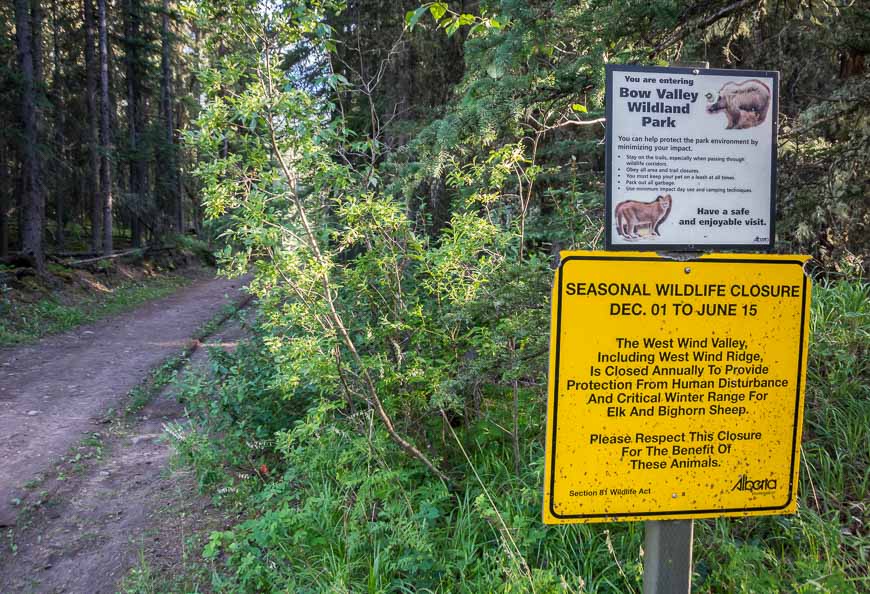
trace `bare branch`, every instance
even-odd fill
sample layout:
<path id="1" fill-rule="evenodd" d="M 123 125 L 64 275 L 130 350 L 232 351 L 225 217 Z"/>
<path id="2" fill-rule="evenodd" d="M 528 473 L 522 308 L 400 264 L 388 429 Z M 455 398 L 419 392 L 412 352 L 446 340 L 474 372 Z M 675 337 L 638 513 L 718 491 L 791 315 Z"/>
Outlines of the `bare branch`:
<path id="1" fill-rule="evenodd" d="M 698 22 L 692 23 L 685 22 L 677 27 L 661 42 L 650 52 L 649 57 L 653 58 L 665 49 L 681 41 L 692 32 L 697 30 L 704 29 L 724 18 L 733 14 L 753 4 L 760 4 L 762 0 L 739 0 L 722 8 L 706 18 Z"/>
<path id="2" fill-rule="evenodd" d="M 317 238 L 308 219 L 306 210 L 298 193 L 291 190 L 291 197 L 295 204 L 304 229 L 306 242 L 318 265 L 318 275 L 332 324 L 360 371 L 364 386 L 371 403 L 382 422 L 390 438 L 402 449 L 412 457 L 424 464 L 433 474 L 446 483 L 451 483 L 449 477 L 412 443 L 398 433 L 380 398 L 375 384 L 352 339 L 337 308 L 329 277 L 327 262 L 320 249 Z M 272 152 L 285 178 L 290 184 L 295 178 L 279 146 L 272 109 L 274 97 L 274 87 L 272 76 L 270 47 L 264 48 L 265 74 L 258 68 L 258 78 L 267 98 L 266 120 L 269 129 Z"/>

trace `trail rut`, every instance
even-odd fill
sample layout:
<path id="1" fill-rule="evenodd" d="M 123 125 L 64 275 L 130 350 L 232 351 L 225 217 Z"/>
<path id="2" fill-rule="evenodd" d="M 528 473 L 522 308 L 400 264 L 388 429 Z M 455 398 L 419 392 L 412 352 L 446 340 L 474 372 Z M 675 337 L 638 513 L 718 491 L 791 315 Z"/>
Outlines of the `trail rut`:
<path id="1" fill-rule="evenodd" d="M 26 496 L 26 485 L 46 473 L 55 461 L 82 439 L 107 412 L 119 406 L 125 395 L 145 378 L 150 369 L 186 346 L 197 329 L 215 315 L 224 304 L 241 300 L 243 282 L 239 280 L 211 279 L 196 283 L 166 298 L 149 303 L 133 311 L 22 347 L 0 350 L 0 526 L 14 526 L 18 510 L 15 503 Z"/>

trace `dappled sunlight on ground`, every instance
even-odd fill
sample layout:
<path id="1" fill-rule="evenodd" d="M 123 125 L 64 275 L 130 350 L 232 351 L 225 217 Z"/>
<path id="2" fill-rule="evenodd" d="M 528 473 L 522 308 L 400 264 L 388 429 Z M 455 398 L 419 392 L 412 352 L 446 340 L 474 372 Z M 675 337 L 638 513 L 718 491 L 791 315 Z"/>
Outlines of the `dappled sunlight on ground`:
<path id="1" fill-rule="evenodd" d="M 150 346 L 171 347 L 177 347 L 182 348 L 188 346 L 191 340 L 182 340 L 180 341 L 169 341 L 147 342 L 143 343 Z M 205 342 L 200 344 L 202 347 L 211 348 L 218 347 L 233 350 L 238 346 L 238 342 Z"/>
<path id="2" fill-rule="evenodd" d="M 238 342 L 234 341 L 229 342 L 210 342 L 202 343 L 202 347 L 213 348 L 218 347 L 229 350 L 234 350 L 238 347 Z"/>
<path id="3" fill-rule="evenodd" d="M 86 285 L 90 289 L 104 293 L 114 293 L 113 289 L 110 288 L 88 276 L 82 275 L 79 281 Z"/>

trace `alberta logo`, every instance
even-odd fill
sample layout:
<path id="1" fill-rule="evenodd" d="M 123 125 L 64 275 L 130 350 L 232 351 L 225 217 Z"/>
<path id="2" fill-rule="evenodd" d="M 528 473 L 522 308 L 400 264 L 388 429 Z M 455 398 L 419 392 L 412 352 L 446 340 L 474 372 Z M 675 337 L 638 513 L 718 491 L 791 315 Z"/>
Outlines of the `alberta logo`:
<path id="1" fill-rule="evenodd" d="M 777 479 L 768 479 L 752 480 L 746 475 L 741 475 L 737 482 L 734 485 L 731 490 L 745 491 L 749 491 L 751 492 L 773 490 L 777 488 Z"/>

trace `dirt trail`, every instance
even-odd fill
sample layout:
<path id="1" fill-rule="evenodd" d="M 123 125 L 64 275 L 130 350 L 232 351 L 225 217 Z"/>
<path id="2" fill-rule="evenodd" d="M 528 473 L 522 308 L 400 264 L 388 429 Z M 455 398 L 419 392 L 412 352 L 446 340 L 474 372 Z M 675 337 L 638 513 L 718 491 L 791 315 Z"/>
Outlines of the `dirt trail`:
<path id="1" fill-rule="evenodd" d="M 205 498 L 197 495 L 195 481 L 189 473 L 170 473 L 167 468 L 171 447 L 165 438 L 165 424 L 184 420 L 184 408 L 175 398 L 174 387 L 170 385 L 148 403 L 133 419 L 102 430 L 105 455 L 80 475 L 57 485 L 48 503 L 42 504 L 31 525 L 15 532 L 17 555 L 0 555 L 0 592 L 81 593 L 93 594 L 117 592 L 122 579 L 143 560 L 156 575 L 173 576 L 189 554 L 197 555 L 199 550 L 188 550 L 188 536 L 223 528 L 228 520 Z M 202 347 L 222 347 L 231 351 L 246 332 L 237 320 L 232 320 L 221 330 L 203 342 Z M 206 367 L 207 348 L 198 348 L 185 369 Z"/>
<path id="2" fill-rule="evenodd" d="M 124 396 L 145 378 L 150 369 L 185 347 L 196 329 L 216 315 L 224 304 L 240 300 L 242 282 L 237 280 L 213 279 L 194 284 L 167 298 L 152 302 L 128 313 L 23 347 L 0 350 L 0 526 L 13 526 L 19 511 L 13 502 L 26 496 L 26 485 L 47 473 L 55 462 L 88 433 L 95 430 L 95 422 L 120 405 Z"/>

